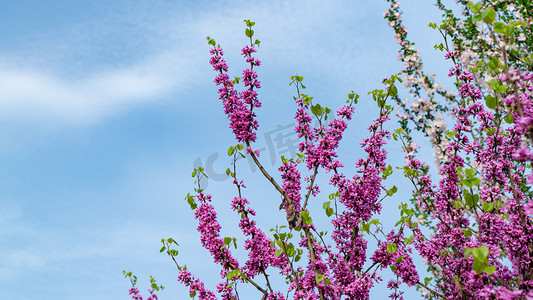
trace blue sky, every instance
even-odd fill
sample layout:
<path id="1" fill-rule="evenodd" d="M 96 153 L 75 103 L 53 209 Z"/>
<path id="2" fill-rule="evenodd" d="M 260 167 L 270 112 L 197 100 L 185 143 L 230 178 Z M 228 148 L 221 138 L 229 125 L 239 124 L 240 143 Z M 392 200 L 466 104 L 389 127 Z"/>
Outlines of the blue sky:
<path id="1" fill-rule="evenodd" d="M 3 3 L 0 14 L 0 203 L 0 299 L 128 299 L 129 282 L 122 277 L 122 270 L 133 271 L 140 279 L 140 287 L 145 290 L 150 274 L 167 287 L 160 295 L 160 299 L 188 298 L 186 290 L 176 282 L 177 273 L 170 259 L 159 252 L 161 238 L 172 236 L 180 243 L 180 262 L 185 263 L 213 289 L 218 277 L 207 251 L 201 249 L 193 215 L 183 198 L 194 186 L 190 176 L 194 161 L 205 161 L 214 154 L 221 153 L 212 168 L 221 172 L 227 168 L 226 149 L 234 143 L 213 83 L 214 74 L 209 65 L 209 48 L 204 37 L 211 36 L 224 47 L 232 76 L 239 76 L 244 65 L 239 53 L 245 42 L 243 18 L 256 21 L 255 34 L 262 42 L 257 57 L 264 63 L 258 70 L 262 86 L 260 95 L 263 106 L 259 114 L 258 148 L 266 148 L 262 156 L 268 169 L 275 173 L 269 152 L 282 149 L 269 147 L 265 133 L 291 124 L 295 108 L 292 100 L 295 90 L 288 86 L 290 76 L 296 73 L 304 75 L 308 93 L 321 103 L 334 109 L 341 106 L 351 89 L 363 95 L 340 151 L 349 161 L 362 152 L 357 147 L 375 110 L 366 92 L 380 86 L 380 80 L 401 70 L 392 31 L 381 17 L 388 5 L 383 1 L 300 1 L 174 1 L 164 0 L 142 1 L 40 1 L 18 0 Z M 427 1 L 405 0 L 403 4 L 405 24 L 420 50 L 429 73 L 445 74 L 440 55 L 431 48 L 440 38 L 426 24 L 439 19 L 440 13 Z M 260 175 L 243 162 L 241 175 L 248 183 L 248 196 L 258 212 L 258 223 L 268 228 L 283 223 L 284 216 L 275 209 L 279 198 Z M 213 193 L 226 236 L 236 235 L 234 216 L 228 208 L 234 191 L 229 181 L 209 181 L 208 192 Z M 384 210 L 385 218 L 397 219 L 396 202 L 391 202 Z M 372 294 L 377 299 L 387 295 L 383 285 Z M 399 192 L 408 197 L 407 187 Z M 280 153 L 274 153 L 278 165 Z M 401 160 L 400 154 L 391 155 Z"/>

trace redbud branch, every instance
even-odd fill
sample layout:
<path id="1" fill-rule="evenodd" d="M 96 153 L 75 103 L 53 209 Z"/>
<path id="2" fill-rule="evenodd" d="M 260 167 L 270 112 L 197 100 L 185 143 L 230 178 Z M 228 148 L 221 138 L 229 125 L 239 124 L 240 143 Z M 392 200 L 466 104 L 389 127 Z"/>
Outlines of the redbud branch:
<path id="1" fill-rule="evenodd" d="M 253 152 L 250 152 L 250 155 L 256 165 L 267 179 L 268 180 L 269 180 L 276 189 L 284 198 L 287 202 L 289 204 L 294 204 L 292 200 L 288 195 L 279 185 L 267 171 L 266 171 Z M 247 147 L 251 147 L 249 141 L 245 141 Z"/>
<path id="2" fill-rule="evenodd" d="M 375 262 L 363 272 L 363 275 L 366 275 L 374 266 L 378 266 L 378 267 L 382 264 L 379 262 Z"/>
<path id="3" fill-rule="evenodd" d="M 434 290 L 428 287 L 428 286 L 424 284 L 419 281 L 416 283 L 421 286 L 436 296 L 442 299 L 448 299 L 446 298 L 441 294 Z"/>
<path id="4" fill-rule="evenodd" d="M 240 300 L 240 298 L 237 287 L 238 282 L 236 280 L 235 282 L 235 286 L 234 284 L 235 288 L 234 288 L 237 298 L 237 300 Z"/>
<path id="5" fill-rule="evenodd" d="M 516 192 L 515 184 L 510 172 L 508 168 L 506 171 L 510 180 L 512 190 L 515 200 L 521 223 L 521 225 L 526 235 L 530 235 L 530 233 L 527 227 L 525 217 L 523 212 L 522 207 L 519 201 L 519 198 Z M 525 277 L 523 274 L 523 276 L 529 280 L 533 280 L 533 261 L 531 261 L 531 256 L 533 253 L 533 243 L 529 242 L 528 243 L 528 248 L 530 260 L 529 265 L 529 277 L 527 273 Z"/>
<path id="6" fill-rule="evenodd" d="M 284 197 L 288 204 L 295 205 L 288 195 L 278 184 L 268 173 L 261 164 L 258 160 L 256 156 L 252 151 L 250 154 L 254 162 L 264 175 Z M 316 259 L 314 248 L 311 241 L 312 236 L 308 228 L 303 228 L 306 237 L 307 243 L 307 247 L 309 251 L 311 260 L 313 263 Z M 325 300 L 324 292 L 319 288 L 320 298 L 321 300 Z M 318 270 L 315 266 L 315 275 L 318 275 Z M 250 147 L 249 141 L 245 141 L 247 146 Z M 298 218 L 300 213 L 296 212 Z"/>
<path id="7" fill-rule="evenodd" d="M 178 270 L 182 271 L 182 267 L 180 267 L 176 260 L 174 255 L 170 251 L 170 246 L 171 244 L 169 242 L 165 241 L 164 244 L 165 242 L 164 246 L 168 249 L 167 252 L 167 253 L 172 259 L 178 269 Z"/>
<path id="8" fill-rule="evenodd" d="M 323 244 L 325 249 L 329 256 L 330 254 L 330 252 L 326 246 L 326 244 L 324 240 L 323 240 L 321 235 L 315 230 L 317 229 L 313 229 L 313 230 L 319 237 Z"/>
<path id="9" fill-rule="evenodd" d="M 290 266 L 292 274 L 294 277 L 294 282 L 296 283 L 297 289 L 298 290 L 302 289 L 301 288 L 301 287 L 298 280 L 298 274 L 294 269 L 292 261 L 291 261 L 287 255 L 287 251 L 285 242 L 283 240 L 282 243 L 282 248 L 285 255 L 286 256 Z"/>
<path id="10" fill-rule="evenodd" d="M 318 172 L 318 165 L 316 165 L 314 169 L 314 173 L 311 179 L 311 181 L 309 187 L 308 192 L 305 198 L 304 204 L 301 210 L 304 211 L 307 205 L 308 201 L 309 198 L 312 191 L 312 190 L 316 176 Z M 330 159 L 331 161 L 331 158 Z"/>
<path id="11" fill-rule="evenodd" d="M 265 271 L 262 265 L 261 268 L 261 272 L 264 276 L 266 280 L 267 286 L 270 291 L 270 293 L 273 293 L 273 290 L 271 286 L 269 281 L 268 276 Z"/>
<path id="12" fill-rule="evenodd" d="M 241 273 L 241 275 L 245 281 L 249 282 L 257 289 L 265 295 L 265 296 L 268 295 L 268 292 L 262 288 L 256 283 L 251 279 L 243 273 Z M 234 268 L 234 270 L 236 269 L 238 268 Z"/>
<path id="13" fill-rule="evenodd" d="M 416 193 L 422 195 L 422 194 L 419 188 L 415 182 L 412 176 L 407 176 L 407 177 L 411 182 L 416 191 Z M 436 215 L 437 219 L 450 229 L 449 225 L 437 214 Z M 425 197 L 421 197 L 421 199 L 424 203 L 428 209 L 431 209 L 431 205 L 426 201 Z M 402 143 L 403 144 L 403 148 L 407 150 L 408 148 L 405 142 L 401 136 L 400 135 L 400 140 Z"/>
<path id="14" fill-rule="evenodd" d="M 308 228 L 303 228 L 306 236 L 307 246 L 310 252 L 311 263 L 312 261 L 313 263 L 316 259 L 316 258 L 313 245 L 311 240 L 312 238 L 312 236 Z M 319 290 L 320 298 L 321 300 L 325 300 L 325 296 L 323 290 L 317 287 Z M 317 268 L 316 265 L 314 269 L 315 271 L 315 276 L 318 276 L 319 273 Z"/>

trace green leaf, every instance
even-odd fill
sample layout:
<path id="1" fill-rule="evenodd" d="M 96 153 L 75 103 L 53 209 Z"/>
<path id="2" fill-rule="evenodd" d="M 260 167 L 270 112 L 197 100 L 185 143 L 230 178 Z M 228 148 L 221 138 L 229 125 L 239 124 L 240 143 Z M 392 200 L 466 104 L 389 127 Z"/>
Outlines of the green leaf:
<path id="1" fill-rule="evenodd" d="M 495 56 L 496 57 L 492 57 L 492 58 L 487 64 L 487 65 L 490 69 L 494 71 L 498 69 L 501 64 L 501 63 L 497 57 Z"/>
<path id="2" fill-rule="evenodd" d="M 477 203 L 479 199 L 479 195 L 475 194 L 475 195 L 470 194 L 466 189 L 464 193 L 465 197 L 465 203 L 470 207 L 474 207 Z"/>
<path id="3" fill-rule="evenodd" d="M 479 13 L 481 9 L 482 5 L 482 3 L 480 2 L 477 3 L 472 5 L 471 8 L 472 12 L 477 13 Z"/>
<path id="4" fill-rule="evenodd" d="M 529 25 L 525 22 L 520 20 L 516 21 L 514 21 L 510 24 L 514 27 L 520 26 L 524 27 Z"/>
<path id="5" fill-rule="evenodd" d="M 512 124 L 514 121 L 514 117 L 512 113 L 513 112 L 509 112 L 509 114 L 507 114 L 504 118 L 505 122 L 509 124 Z"/>
<path id="6" fill-rule="evenodd" d="M 393 173 L 392 168 L 389 164 L 385 169 L 386 170 L 382 170 L 383 176 L 384 180 L 385 179 Z"/>
<path id="7" fill-rule="evenodd" d="M 386 193 L 388 196 L 392 196 L 393 195 L 397 192 L 398 188 L 394 185 L 391 189 L 387 190 Z"/>
<path id="8" fill-rule="evenodd" d="M 162 251 L 166 250 L 166 248 L 164 245 L 160 250 L 160 252 L 164 252 Z"/>
<path id="9" fill-rule="evenodd" d="M 314 105 L 311 106 L 311 111 L 314 115 L 319 116 L 321 116 L 323 112 L 323 108 L 318 104 Z"/>
<path id="10" fill-rule="evenodd" d="M 397 247 L 396 243 L 389 243 L 391 244 L 387 244 L 387 252 L 391 254 L 395 253 L 397 251 Z"/>
<path id="11" fill-rule="evenodd" d="M 475 248 L 472 248 L 472 254 L 474 258 L 474 259 L 482 261 L 488 261 L 489 250 L 488 247 L 483 245 L 483 246 Z"/>
<path id="12" fill-rule="evenodd" d="M 462 202 L 460 201 L 451 201 L 453 205 L 455 208 L 456 209 L 460 209 L 462 206 Z"/>
<path id="13" fill-rule="evenodd" d="M 293 257 L 296 253 L 296 252 L 292 243 L 290 243 L 289 245 L 288 243 L 287 250 L 287 256 L 289 257 Z"/>
<path id="14" fill-rule="evenodd" d="M 278 249 L 277 251 L 276 249 L 275 256 L 278 257 L 282 254 L 282 249 Z"/>
<path id="15" fill-rule="evenodd" d="M 497 105 L 498 101 L 496 97 L 495 97 L 490 94 L 488 94 L 486 98 L 486 104 L 488 108 L 493 109 L 497 107 Z"/>
<path id="16" fill-rule="evenodd" d="M 309 211 L 303 211 L 301 214 L 303 221 L 305 225 L 310 225 L 312 223 L 312 219 L 309 215 Z"/>
<path id="17" fill-rule="evenodd" d="M 498 84 L 494 86 L 493 85 L 493 89 L 497 92 L 501 94 L 505 93 L 507 90 L 507 88 L 505 86 Z"/>
<path id="18" fill-rule="evenodd" d="M 250 38 L 253 36 L 254 32 L 254 31 L 248 28 L 246 28 L 245 33 L 246 36 Z"/>
<path id="19" fill-rule="evenodd" d="M 426 277 L 424 280 L 426 287 L 429 283 L 429 282 L 434 278 L 430 277 Z"/>
<path id="20" fill-rule="evenodd" d="M 212 45 L 214 48 L 216 45 L 216 44 L 215 40 L 208 36 L 209 37 L 206 37 L 207 40 L 209 45 Z"/>
<path id="21" fill-rule="evenodd" d="M 457 131 L 450 131 L 446 130 L 445 134 L 447 134 L 445 135 L 451 138 L 455 137 L 457 135 Z"/>
<path id="22" fill-rule="evenodd" d="M 466 174 L 468 178 L 472 178 L 474 177 L 476 173 L 476 169 L 472 168 L 471 169 L 467 169 L 465 170 L 465 174 Z"/>
<path id="23" fill-rule="evenodd" d="M 475 178 L 476 177 L 472 178 L 468 178 L 460 181 L 460 183 L 470 188 L 472 188 L 475 184 L 475 186 L 479 186 L 480 181 L 479 178 Z"/>
<path id="24" fill-rule="evenodd" d="M 326 214 L 329 218 L 334 212 L 332 208 L 328 207 L 326 210 Z"/>
<path id="25" fill-rule="evenodd" d="M 487 212 L 488 213 L 492 211 L 493 211 L 494 208 L 494 204 L 485 202 L 482 205 L 483 211 Z"/>
<path id="26" fill-rule="evenodd" d="M 197 208 L 197 205 L 194 200 L 194 197 L 189 194 L 187 194 L 187 196 L 185 198 L 193 211 L 195 209 Z"/>
<path id="27" fill-rule="evenodd" d="M 389 92 L 388 90 L 390 96 L 392 97 L 396 97 L 398 93 L 398 91 L 396 87 L 397 86 L 393 86 L 389 88 Z"/>
<path id="28" fill-rule="evenodd" d="M 466 186 L 471 188 L 473 187 L 473 183 L 471 179 L 464 179 L 466 180 L 462 180 L 461 183 Z"/>
<path id="29" fill-rule="evenodd" d="M 481 15 L 482 18 L 485 23 L 490 23 L 494 22 L 496 15 L 496 13 L 493 8 L 489 7 L 482 12 Z"/>
<path id="30" fill-rule="evenodd" d="M 235 148 L 234 146 L 230 146 L 228 150 L 228 156 L 232 156 L 235 152 Z"/>
<path id="31" fill-rule="evenodd" d="M 331 202 L 329 201 L 327 201 L 323 203 L 323 208 L 326 209 L 330 207 Z"/>
<path id="32" fill-rule="evenodd" d="M 506 25 L 504 23 L 500 22 L 494 22 L 494 28 L 495 32 L 499 33 L 503 33 L 504 29 L 504 28 Z"/>
<path id="33" fill-rule="evenodd" d="M 467 259 L 468 259 L 471 253 L 472 249 L 470 248 L 464 248 L 463 250 L 464 254 L 464 258 Z"/>
<path id="34" fill-rule="evenodd" d="M 484 270 L 486 266 L 484 263 L 478 260 L 474 260 L 473 263 L 473 268 L 476 273 L 479 274 L 483 273 Z"/>
<path id="35" fill-rule="evenodd" d="M 233 278 L 238 277 L 236 278 L 240 277 L 241 273 L 241 271 L 237 269 L 238 270 L 233 270 L 228 272 L 227 275 L 228 280 L 232 280 Z"/>
<path id="36" fill-rule="evenodd" d="M 492 275 L 496 269 L 496 266 L 494 266 L 488 267 L 488 266 L 484 268 L 484 270 L 488 275 Z"/>

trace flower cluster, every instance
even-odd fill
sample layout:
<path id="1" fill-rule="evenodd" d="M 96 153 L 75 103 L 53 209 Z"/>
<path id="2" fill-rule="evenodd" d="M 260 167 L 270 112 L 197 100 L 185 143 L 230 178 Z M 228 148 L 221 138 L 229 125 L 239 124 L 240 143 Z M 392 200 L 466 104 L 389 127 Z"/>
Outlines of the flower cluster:
<path id="1" fill-rule="evenodd" d="M 181 270 L 178 276 L 178 281 L 189 287 L 189 292 L 191 296 L 198 295 L 200 300 L 213 300 L 217 299 L 214 293 L 210 290 L 206 289 L 204 283 L 198 279 L 194 278 L 194 276 L 187 270 Z"/>
<path id="2" fill-rule="evenodd" d="M 218 73 L 214 81 L 220 87 L 218 93 L 237 141 L 246 144 L 246 152 L 266 178 L 281 195 L 280 209 L 286 213 L 287 225 L 276 226 L 272 238 L 257 226 L 249 200 L 242 195 L 243 181 L 237 180 L 234 155 L 234 171 L 228 170 L 239 193 L 231 202 L 231 207 L 240 217 L 238 225 L 245 237 L 244 249 L 248 254 L 246 262 L 240 266 L 229 250 L 232 238 L 220 238 L 220 228 L 210 196 L 199 187 L 197 196 L 187 198 L 195 212 L 202 244 L 221 267 L 222 281 L 216 287 L 222 299 L 238 299 L 237 283 L 250 283 L 266 299 L 368 299 L 372 288 L 381 278 L 382 270 L 390 268 L 396 279 L 388 281 L 391 299 L 404 299 L 401 285 L 416 286 L 427 299 L 533 299 L 533 198 L 531 165 L 533 161 L 533 70 L 531 53 L 533 49 L 533 6 L 523 1 L 457 1 L 463 8 L 462 16 L 446 8 L 440 0 L 435 1 L 446 17 L 440 26 L 432 22 L 429 26 L 441 33 L 444 42 L 435 46 L 451 65 L 448 74 L 455 82 L 456 92 L 449 91 L 431 75 L 425 74 L 419 52 L 408 38 L 399 3 L 395 0 L 386 0 L 392 4 L 384 16 L 394 31 L 404 69 L 383 81 L 386 89 L 370 91 L 380 114 L 368 128 L 369 135 L 359 143 L 365 154 L 355 160 L 355 174 L 348 174 L 337 152 L 359 96 L 352 92 L 333 120 L 328 120 L 329 108 L 313 103 L 312 98 L 301 93 L 303 76 L 290 77 L 297 90 L 295 131 L 300 139 L 298 158 L 284 159 L 278 169 L 282 182 L 280 186 L 259 161 L 259 152 L 249 145 L 255 141 L 258 127 L 255 109 L 261 107 L 256 90 L 260 87 L 254 67 L 262 65 L 253 55 L 260 41 L 252 42 L 253 22 L 247 21 L 246 35 L 251 41 L 241 52 L 249 66 L 240 77 L 230 81 L 222 49 L 211 39 L 211 66 Z M 400 143 L 406 162 L 393 162 L 413 188 L 410 203 L 400 203 L 400 219 L 391 230 L 386 230 L 377 218 L 387 197 L 393 195 L 399 188 L 385 188 L 384 180 L 393 173 L 393 167 L 387 164 L 387 142 L 392 138 Z M 201 299 L 216 299 L 215 295 L 188 271 L 178 266 L 180 271 L 178 279 Z M 314 204 L 327 189 L 334 191 L 322 205 L 329 222 L 330 234 L 319 230 Z M 270 276 L 276 271 L 288 282 L 286 295 L 273 286 Z M 423 273 L 414 266 L 414 252 L 422 258 L 433 277 L 421 280 Z M 435 162 L 431 165 L 419 159 L 420 148 L 433 146 Z M 393 108 L 390 99 L 397 103 L 399 128 L 387 131 Z M 404 82 L 409 98 L 401 98 L 395 81 Z M 319 176 L 328 176 L 329 188 L 318 187 Z M 369 238 L 376 238 L 377 249 L 369 254 Z M 241 79 L 246 89 L 240 93 L 234 87 Z M 132 297 L 139 297 L 137 289 L 131 289 Z M 314 128 L 311 124 L 314 118 L 319 123 Z M 418 142 L 419 137 L 427 138 L 427 142 Z"/>
<path id="3" fill-rule="evenodd" d="M 455 101 L 451 118 L 454 122 L 453 129 L 440 136 L 437 128 L 429 130 L 432 145 L 441 152 L 440 159 L 436 160 L 441 178 L 435 186 L 420 162 L 411 156 L 407 156 L 410 168 L 406 174 L 415 184 L 416 190 L 412 210 L 401 210 L 405 214 L 419 217 L 420 222 L 414 222 L 409 219 L 406 225 L 413 230 L 413 244 L 429 265 L 429 269 L 438 279 L 433 287 L 423 287 L 429 295 L 441 295 L 450 299 L 460 299 L 474 295 L 490 298 L 522 299 L 531 285 L 531 266 L 533 249 L 531 223 L 524 212 L 531 198 L 525 178 L 524 161 L 530 161 L 529 146 L 529 110 L 530 104 L 528 86 L 529 72 L 507 69 L 493 58 L 485 69 L 478 68 L 486 54 L 507 57 L 512 48 L 500 47 L 502 43 L 490 43 L 475 40 L 468 45 L 464 37 L 476 31 L 476 36 L 484 36 L 481 32 L 490 32 L 490 19 L 485 19 L 486 25 L 473 27 L 456 19 L 439 1 L 439 6 L 451 20 L 439 28 L 447 43 L 445 58 L 452 60 L 454 64 L 448 75 L 455 77 L 460 98 Z M 418 225 L 423 223 L 430 231 L 430 237 Z M 485 7 L 487 15 L 498 6 Z M 505 126 L 502 122 L 504 118 L 511 125 Z M 453 45 L 455 50 L 447 49 L 447 45 Z M 429 217 L 434 222 L 424 224 Z M 482 6 L 471 10 L 482 11 Z M 473 12 L 467 9 L 464 13 L 468 15 Z M 410 141 L 410 136 L 403 136 L 405 140 Z M 408 142 L 404 151 L 409 152 Z M 509 108 L 511 114 L 502 109 Z"/>
<path id="4" fill-rule="evenodd" d="M 250 68 L 243 70 L 242 79 L 247 90 L 238 92 L 234 87 L 234 83 L 227 74 L 228 70 L 228 66 L 223 58 L 223 50 L 218 46 L 213 47 L 210 51 L 212 56 L 210 62 L 213 67 L 219 74 L 214 81 L 217 85 L 221 85 L 218 91 L 219 97 L 223 102 L 224 110 L 230 122 L 230 126 L 239 142 L 254 142 L 256 138 L 256 132 L 258 125 L 254 109 L 261 107 L 261 103 L 258 99 L 256 89 L 260 88 L 260 83 L 257 79 L 258 75 L 253 69 L 254 66 L 260 66 L 262 63 L 251 55 L 257 51 L 253 45 L 242 48 L 242 54 L 250 64 Z"/>
<path id="5" fill-rule="evenodd" d="M 233 258 L 228 248 L 222 248 L 225 244 L 224 240 L 220 236 L 219 234 L 221 227 L 216 218 L 217 214 L 213 206 L 210 203 L 212 195 L 201 193 L 197 196 L 197 200 L 202 204 L 195 210 L 195 218 L 198 219 L 199 224 L 197 229 L 201 236 L 202 246 L 208 250 L 214 258 L 214 262 L 222 265 L 223 269 L 221 273 L 222 278 L 225 278 L 227 271 L 235 269 L 239 267 L 237 260 Z"/>
<path id="6" fill-rule="evenodd" d="M 248 259 L 244 266 L 243 270 L 249 278 L 253 278 L 257 275 L 263 273 L 271 266 L 281 269 L 287 268 L 287 258 L 283 256 L 275 257 L 275 249 L 271 247 L 271 240 L 266 236 L 264 232 L 257 227 L 255 221 L 250 220 L 249 216 L 255 216 L 255 211 L 248 207 L 249 201 L 245 198 L 235 197 L 231 204 L 233 210 L 239 213 L 241 216 L 239 223 L 239 227 L 242 231 L 244 235 L 248 237 L 244 245 L 244 249 L 248 251 Z"/>

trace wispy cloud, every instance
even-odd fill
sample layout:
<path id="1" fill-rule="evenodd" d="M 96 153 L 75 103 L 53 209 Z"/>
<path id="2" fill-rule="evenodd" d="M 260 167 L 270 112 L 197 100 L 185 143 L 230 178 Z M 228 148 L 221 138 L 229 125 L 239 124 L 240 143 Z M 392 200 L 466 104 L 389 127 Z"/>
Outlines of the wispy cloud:
<path id="1" fill-rule="evenodd" d="M 62 77 L 49 70 L 42 70 L 35 68 L 19 67 L 5 63 L 0 63 L 0 113 L 3 119 L 18 118 L 25 120 L 51 120 L 65 121 L 71 123 L 82 123 L 95 121 L 135 104 L 158 98 L 183 84 L 186 77 L 175 71 L 177 66 L 170 66 L 166 64 L 168 54 L 164 53 L 130 67 L 126 67 L 100 72 L 84 78 L 84 74 L 76 74 L 80 77 Z M 188 63 L 181 61 L 182 68 L 187 69 L 183 64 L 194 64 L 194 60 Z"/>
<path id="2" fill-rule="evenodd" d="M 349 9 L 343 10 L 337 6 L 317 1 L 312 5 L 301 6 L 280 1 L 279 5 L 248 4 L 229 8 L 221 6 L 209 6 L 209 10 L 199 15 L 182 15 L 178 12 L 174 15 L 165 14 L 165 19 L 158 22 L 157 26 L 146 24 L 151 29 L 139 32 L 146 35 L 156 32 L 159 40 L 142 36 L 138 38 L 153 43 L 127 51 L 147 53 L 145 57 L 133 61 L 112 63 L 108 62 L 86 74 L 78 68 L 76 72 L 64 72 L 61 65 L 42 67 L 35 65 L 8 63 L 14 60 L 0 53 L 0 114 L 3 118 L 27 121 L 43 120 L 73 123 L 84 123 L 98 121 L 137 104 L 149 102 L 179 91 L 197 77 L 199 64 L 209 69 L 206 62 L 207 52 L 204 36 L 213 35 L 230 49 L 240 46 L 243 37 L 237 34 L 243 29 L 242 18 L 252 18 L 258 21 L 261 38 L 277 40 L 276 44 L 266 48 L 262 58 L 272 58 L 272 63 L 282 63 L 277 57 L 282 56 L 289 60 L 301 57 L 301 50 L 318 66 L 338 65 L 340 61 L 353 56 L 352 52 L 340 50 L 332 43 L 352 28 L 342 28 L 329 21 L 336 18 L 362 17 L 363 10 L 358 10 L 351 4 Z M 68 45 L 68 36 L 58 35 L 61 44 Z M 76 63 L 89 66 L 94 63 L 89 59 Z M 83 31 L 85 35 L 97 34 L 96 29 Z M 83 38 L 76 36 L 75 41 L 90 41 L 91 37 Z M 327 51 L 335 51 L 337 55 L 324 56 Z M 84 51 L 77 44 L 72 51 Z M 69 51 L 69 46 L 63 46 L 63 51 Z M 124 52 L 127 57 L 139 57 Z M 353 33 L 348 41 L 355 41 Z M 45 54 L 39 60 L 46 61 Z M 311 32 L 315 38 L 309 39 Z M 46 41 L 47 46 L 54 42 Z M 86 45 L 92 49 L 95 45 Z M 139 23 L 143 18 L 136 18 Z M 326 61 L 337 62 L 331 64 Z"/>

